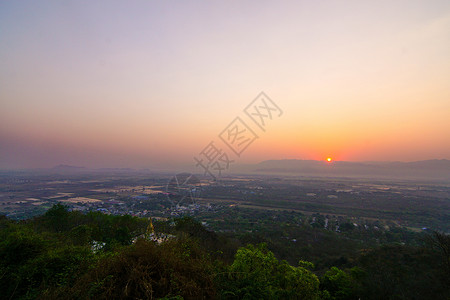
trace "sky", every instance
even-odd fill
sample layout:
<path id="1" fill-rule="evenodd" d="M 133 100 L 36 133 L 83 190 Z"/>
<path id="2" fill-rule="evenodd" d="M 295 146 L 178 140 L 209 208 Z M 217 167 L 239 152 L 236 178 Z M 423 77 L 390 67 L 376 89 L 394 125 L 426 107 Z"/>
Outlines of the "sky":
<path id="1" fill-rule="evenodd" d="M 358 161 L 413 161 L 429 159 L 450 159 L 450 1 L 404 1 L 1 1 L 0 9 L 0 169 L 50 167 L 60 164 L 95 167 L 161 168 L 194 163 L 193 156 L 199 156 L 211 142 L 237 163 L 255 163 L 269 159 L 300 159 Z M 237 116 L 258 136 L 238 157 L 219 136 Z M 283 111 L 267 119 L 265 132 L 243 111 L 262 91 Z"/>

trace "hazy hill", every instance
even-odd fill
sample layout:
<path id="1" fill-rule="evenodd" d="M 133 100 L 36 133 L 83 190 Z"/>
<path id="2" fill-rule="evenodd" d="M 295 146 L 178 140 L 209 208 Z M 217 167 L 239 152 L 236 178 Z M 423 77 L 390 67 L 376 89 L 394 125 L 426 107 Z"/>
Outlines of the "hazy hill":
<path id="1" fill-rule="evenodd" d="M 56 171 L 71 172 L 76 171 L 80 171 L 85 170 L 85 167 L 74 166 L 70 165 L 61 164 L 52 168 L 52 170 Z"/>
<path id="2" fill-rule="evenodd" d="M 280 174 L 339 177 L 343 176 L 354 177 L 387 177 L 411 179 L 424 179 L 450 181 L 450 160 L 443 159 L 439 160 L 436 159 L 412 162 L 353 162 L 337 161 L 329 163 L 324 161 L 306 160 L 287 159 L 285 160 L 269 160 L 251 165 L 244 165 L 236 167 L 235 172 L 239 173 Z"/>

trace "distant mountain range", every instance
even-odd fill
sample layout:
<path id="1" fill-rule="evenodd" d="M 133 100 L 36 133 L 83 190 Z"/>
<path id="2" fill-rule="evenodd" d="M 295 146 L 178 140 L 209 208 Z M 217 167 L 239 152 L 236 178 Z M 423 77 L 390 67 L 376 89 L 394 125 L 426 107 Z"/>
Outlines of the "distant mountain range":
<path id="1" fill-rule="evenodd" d="M 423 179 L 450 182 L 450 160 L 444 159 L 438 159 L 409 162 L 358 162 L 336 161 L 331 162 L 311 160 L 284 159 L 282 160 L 269 160 L 254 164 L 240 164 L 232 165 L 229 174 L 293 175 L 298 176 L 334 177 L 371 178 Z M 123 168 L 104 168 L 92 169 L 83 167 L 67 165 L 62 164 L 54 167 L 49 170 L 60 173 L 96 172 L 131 173 L 139 172 L 140 173 L 159 172 L 158 170 Z M 169 173 L 177 171 L 189 171 L 197 174 L 200 170 L 192 165 L 187 165 L 179 170 L 165 171 Z"/>
<path id="2" fill-rule="evenodd" d="M 426 179 L 450 181 L 450 160 L 442 159 L 427 160 L 412 162 L 354 162 L 338 161 L 330 162 L 309 160 L 284 159 L 286 160 L 269 160 L 261 162 L 257 164 L 237 166 L 233 171 L 237 173 L 266 174 L 284 174 L 312 176 L 341 177 L 365 177 L 369 178 L 380 177 L 386 177 L 412 179 Z"/>
<path id="3" fill-rule="evenodd" d="M 86 168 L 84 167 L 74 166 L 62 164 L 60 164 L 50 169 L 57 171 L 74 171 L 85 170 Z"/>

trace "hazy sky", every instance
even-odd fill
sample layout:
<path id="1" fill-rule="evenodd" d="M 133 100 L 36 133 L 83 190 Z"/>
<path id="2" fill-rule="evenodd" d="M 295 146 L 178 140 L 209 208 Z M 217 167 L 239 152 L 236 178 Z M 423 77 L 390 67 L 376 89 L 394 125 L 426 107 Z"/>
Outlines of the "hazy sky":
<path id="1" fill-rule="evenodd" d="M 38 1 L 1 1 L 0 6 L 0 168 L 46 167 L 62 163 L 92 167 L 150 167 L 193 163 L 193 159 L 210 141 L 214 141 L 240 163 L 282 158 L 323 159 L 330 156 L 338 160 L 360 161 L 369 160 L 394 160 L 407 161 L 450 157 L 450 1 L 391 1 Z M 245 117 L 243 110 L 262 90 L 283 110 L 283 115 L 271 121 L 264 133 L 248 121 L 259 138 L 237 158 L 217 136 L 237 116 Z"/>

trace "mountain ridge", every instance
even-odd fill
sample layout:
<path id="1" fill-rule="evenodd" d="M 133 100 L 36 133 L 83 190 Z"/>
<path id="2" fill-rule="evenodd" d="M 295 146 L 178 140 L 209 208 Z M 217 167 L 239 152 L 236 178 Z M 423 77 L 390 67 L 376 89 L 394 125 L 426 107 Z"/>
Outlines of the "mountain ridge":
<path id="1" fill-rule="evenodd" d="M 339 161 L 334 161 L 330 162 L 313 160 L 285 159 L 279 160 L 268 160 L 253 164 L 242 165 L 236 168 L 236 172 L 263 174 L 280 174 L 303 175 L 318 176 L 343 177 L 387 177 L 411 179 L 438 179 L 446 181 L 450 181 L 450 160 L 444 159 L 433 159 L 408 162 L 392 161 L 361 162 Z"/>

